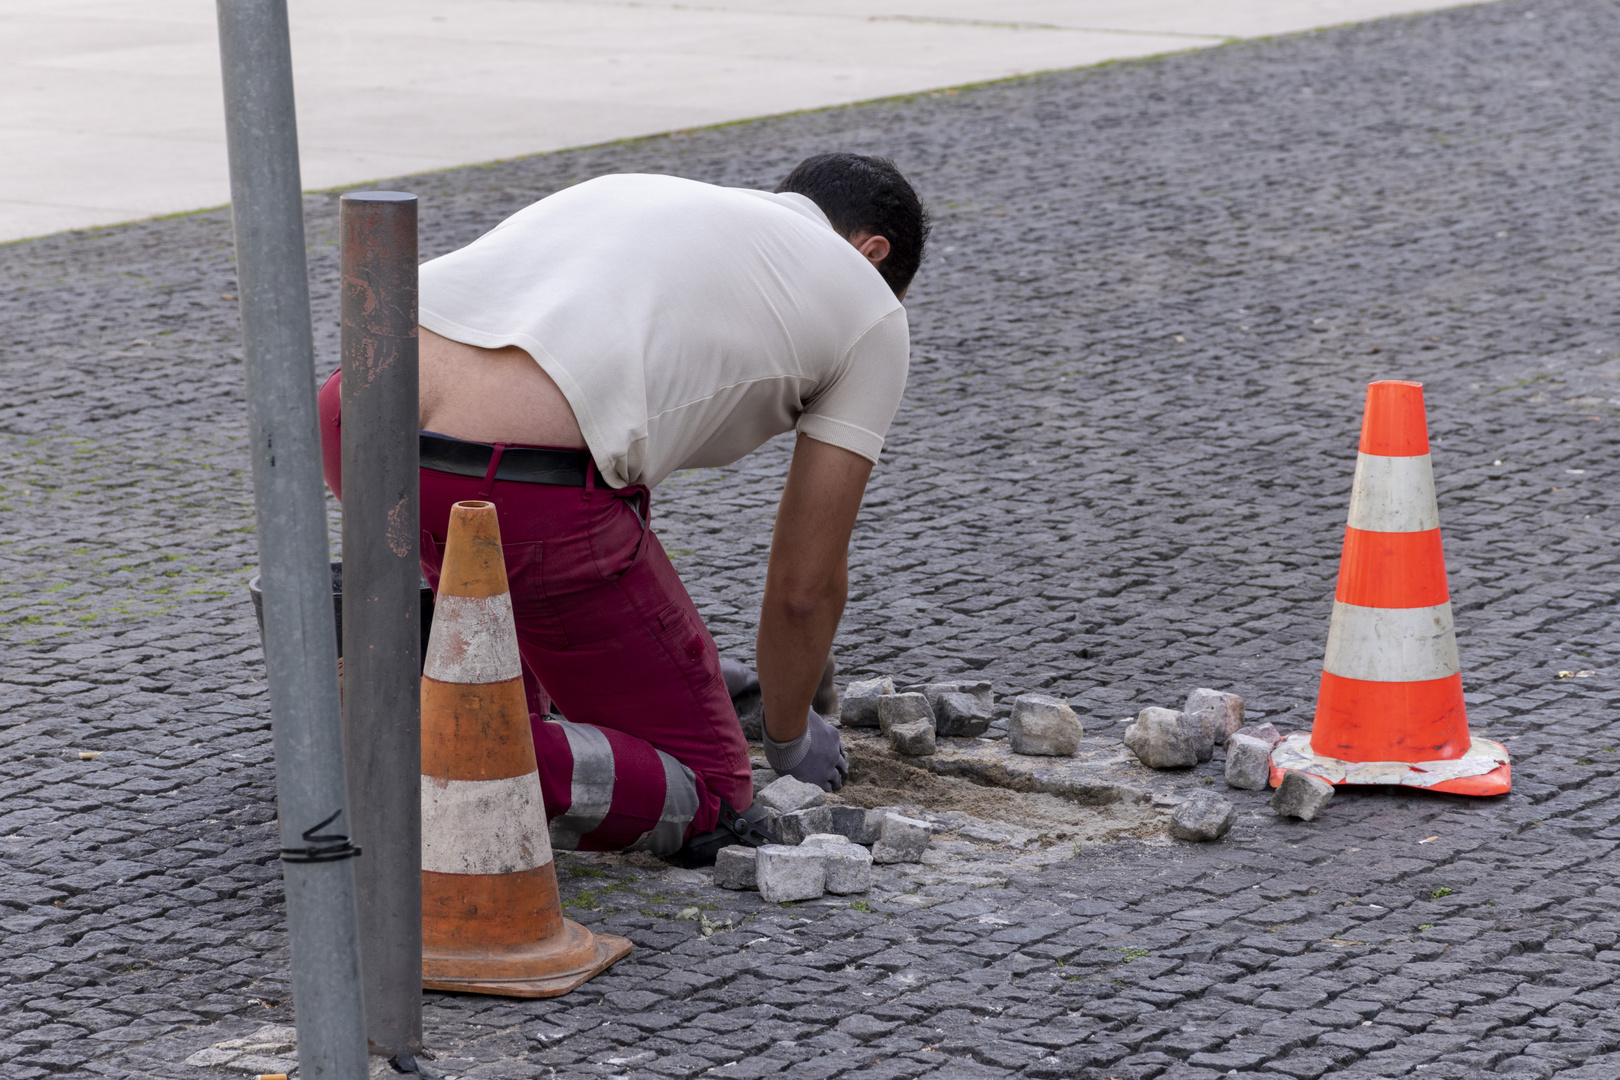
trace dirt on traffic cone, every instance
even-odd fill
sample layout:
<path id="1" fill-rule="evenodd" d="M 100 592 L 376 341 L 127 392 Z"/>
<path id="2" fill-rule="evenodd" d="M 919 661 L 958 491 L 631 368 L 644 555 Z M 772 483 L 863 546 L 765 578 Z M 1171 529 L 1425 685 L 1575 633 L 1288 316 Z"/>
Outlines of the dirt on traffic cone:
<path id="1" fill-rule="evenodd" d="M 531 732 L 495 506 L 470 500 L 452 508 L 422 686 L 422 776 L 421 780 L 424 988 L 530 998 L 562 995 L 605 969 L 631 951 L 628 939 L 593 932 L 563 917 Z"/>
<path id="2" fill-rule="evenodd" d="M 1313 730 L 1285 738 L 1273 752 L 1271 782 L 1276 787 L 1289 769 L 1310 773 L 1335 784 L 1397 785 L 1468 795 L 1501 795 L 1511 789 L 1509 754 L 1500 743 L 1471 737 L 1467 720 L 1440 534 L 1421 383 L 1383 381 L 1370 384 Z"/>

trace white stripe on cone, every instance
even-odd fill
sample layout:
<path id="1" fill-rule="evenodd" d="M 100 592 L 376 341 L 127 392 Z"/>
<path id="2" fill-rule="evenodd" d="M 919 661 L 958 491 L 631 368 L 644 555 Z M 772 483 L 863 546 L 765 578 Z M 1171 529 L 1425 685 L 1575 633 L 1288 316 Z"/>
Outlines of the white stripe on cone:
<path id="1" fill-rule="evenodd" d="M 1358 455 L 1350 503 L 1348 524 L 1355 529 L 1379 532 L 1418 532 L 1439 528 L 1439 521 L 1430 456 L 1390 457 L 1362 453 Z"/>
<path id="2" fill-rule="evenodd" d="M 1413 682 L 1444 678 L 1461 672 L 1449 602 L 1431 607 L 1407 608 L 1380 608 L 1356 606 L 1335 601 L 1323 669 L 1342 678 L 1383 682 Z"/>
<path id="3" fill-rule="evenodd" d="M 518 777 L 481 781 L 448 780 L 422 775 L 421 780 L 422 870 L 453 874 L 505 874 L 533 869 L 551 862 L 553 858 L 538 773 L 531 772 Z"/>
<path id="4" fill-rule="evenodd" d="M 522 673 L 510 595 L 504 592 L 490 597 L 437 596 L 423 674 L 440 682 L 463 684 L 498 683 L 520 677 Z"/>

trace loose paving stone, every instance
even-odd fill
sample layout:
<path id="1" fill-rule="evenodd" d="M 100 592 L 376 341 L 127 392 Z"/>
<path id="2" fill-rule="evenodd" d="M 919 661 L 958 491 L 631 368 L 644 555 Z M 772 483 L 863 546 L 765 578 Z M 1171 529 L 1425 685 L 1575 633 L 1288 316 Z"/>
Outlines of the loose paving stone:
<path id="1" fill-rule="evenodd" d="M 934 754 L 938 748 L 933 723 L 922 719 L 908 722 L 893 723 L 888 726 L 887 734 L 891 745 L 895 751 L 906 756 L 919 757 Z"/>
<path id="2" fill-rule="evenodd" d="M 883 696 L 879 700 L 879 718 L 881 730 L 896 751 L 909 756 L 922 756 L 933 754 L 937 748 L 934 716 L 925 696 L 921 693 L 909 692 Z"/>
<path id="3" fill-rule="evenodd" d="M 1265 790 L 1269 785 L 1271 768 L 1270 755 L 1272 747 L 1265 740 L 1239 731 L 1228 738 L 1225 749 L 1225 780 L 1230 787 L 1249 790 Z"/>
<path id="4" fill-rule="evenodd" d="M 933 770 L 999 744 L 951 737 L 910 766 L 865 730 L 856 788 L 939 829 L 920 863 L 875 864 L 869 892 L 778 906 L 633 854 L 557 853 L 567 916 L 634 940 L 631 957 L 564 998 L 527 1002 L 427 993 L 428 1066 L 458 1078 L 829 1075 L 1211 1076 L 1476 1077 L 1535 1067 L 1568 1077 L 1613 1076 L 1618 857 L 1620 533 L 1620 343 L 1608 315 L 1620 277 L 1620 231 L 1607 227 L 1620 125 L 1611 57 L 1620 10 L 1573 0 L 1510 1 L 389 181 L 421 196 L 424 259 L 467 243 L 536 198 L 606 171 L 645 171 L 768 189 L 805 155 L 836 147 L 894 157 L 935 212 L 934 240 L 907 303 L 913 349 L 910 379 L 857 523 L 837 651 L 846 677 L 923 685 L 961 678 L 1065 697 L 1088 721 L 1076 758 L 1025 758 L 1017 792 Z M 8 1080 L 221 1080 L 245 1073 L 183 1064 L 196 1051 L 292 1019 L 263 659 L 243 585 L 256 566 L 229 213 L 216 211 L 0 246 L 0 365 L 0 1074 Z M 1221 780 L 1223 759 L 1159 773 L 1130 759 L 1117 718 L 1209 685 L 1242 695 L 1251 724 L 1310 729 L 1367 380 L 1423 381 L 1470 726 L 1512 749 L 1515 791 L 1494 801 L 1418 792 L 1341 791 L 1313 827 L 1277 817 L 1245 792 L 1223 843 L 1167 843 L 1169 808 Z M 775 505 L 794 442 L 788 435 L 734 466 L 673 476 L 656 491 L 653 524 L 724 655 L 750 658 Z M 336 192 L 304 197 L 321 376 L 337 361 Z M 1084 803 L 1066 794 L 1076 769 L 1151 800 Z M 1095 842 L 1053 824 L 1072 811 L 1108 825 Z"/>
<path id="5" fill-rule="evenodd" d="M 1244 708 L 1242 698 L 1235 694 L 1199 687 L 1190 693 L 1182 709 L 1190 724 L 1196 724 L 1202 733 L 1199 737 L 1200 747 L 1206 736 L 1215 747 L 1225 745 L 1227 737 L 1244 726 Z M 1200 761 L 1211 759 L 1200 750 Z"/>
<path id="6" fill-rule="evenodd" d="M 792 847 L 781 845 L 764 845 L 756 850 L 756 884 L 762 899 L 772 904 L 820 898 L 825 889 L 826 863 L 820 852 L 802 847 Z"/>
<path id="7" fill-rule="evenodd" d="M 776 820 L 775 824 L 783 844 L 791 846 L 800 844 L 810 835 L 830 832 L 833 828 L 832 808 L 824 805 L 783 814 Z"/>
<path id="8" fill-rule="evenodd" d="M 790 776 L 782 776 L 756 795 L 756 801 L 780 815 L 786 815 L 802 810 L 824 806 L 826 802 L 826 793 L 821 788 Z"/>
<path id="9" fill-rule="evenodd" d="M 955 737 L 975 737 L 986 733 L 994 717 L 994 699 L 991 683 L 985 680 L 962 680 L 930 684 L 924 687 L 923 692 L 935 717 L 937 735 Z"/>
<path id="10" fill-rule="evenodd" d="M 892 678 L 885 676 L 853 681 L 847 684 L 842 693 L 839 717 L 842 726 L 853 728 L 863 727 L 870 728 L 880 727 L 879 702 L 882 697 L 896 693 Z"/>
<path id="11" fill-rule="evenodd" d="M 1126 728 L 1123 737 L 1124 744 L 1143 764 L 1155 769 L 1180 768 L 1197 765 L 1200 761 L 1197 743 L 1181 712 L 1157 707 L 1149 707 L 1142 710 L 1135 721 Z"/>
<path id="12" fill-rule="evenodd" d="M 1032 693 L 1021 695 L 1014 700 L 1008 722 L 1008 742 L 1013 752 L 1028 755 L 1060 757 L 1072 756 L 1078 749 L 1084 732 L 1080 720 L 1066 701 L 1049 695 Z"/>
<path id="13" fill-rule="evenodd" d="M 805 839 L 805 846 L 819 853 L 824 858 L 825 891 L 832 894 L 845 895 L 867 892 L 871 888 L 873 857 L 870 851 L 837 834 L 817 834 Z"/>
<path id="14" fill-rule="evenodd" d="M 927 822 L 891 812 L 884 817 L 880 830 L 880 838 L 874 845 L 871 852 L 874 862 L 884 864 L 917 862 L 922 859 L 928 848 L 932 830 Z"/>
<path id="15" fill-rule="evenodd" d="M 1192 841 L 1210 841 L 1219 839 L 1227 834 L 1236 818 L 1236 809 L 1230 802 L 1210 792 L 1195 792 L 1176 808 L 1172 815 L 1170 834 L 1178 839 Z"/>
<path id="16" fill-rule="evenodd" d="M 892 725 L 925 722 L 932 728 L 934 722 L 934 715 L 925 694 L 913 692 L 884 695 L 878 699 L 879 728 L 887 735 Z"/>
<path id="17" fill-rule="evenodd" d="M 757 849 L 742 845 L 732 845 L 723 848 L 717 853 L 714 872 L 714 883 L 717 887 L 732 890 L 757 889 Z"/>
<path id="18" fill-rule="evenodd" d="M 1279 816 L 1311 821 L 1334 796 L 1335 787 L 1319 777 L 1293 770 L 1285 772 L 1269 803 Z"/>
<path id="19" fill-rule="evenodd" d="M 869 846 L 878 840 L 880 833 L 882 813 L 874 810 L 849 806 L 832 806 L 831 811 L 831 831 L 841 835 L 854 843 Z"/>
<path id="20" fill-rule="evenodd" d="M 1236 733 L 1263 741 L 1267 744 L 1268 750 L 1273 749 L 1282 741 L 1282 735 L 1275 726 L 1269 723 L 1247 724 Z"/>

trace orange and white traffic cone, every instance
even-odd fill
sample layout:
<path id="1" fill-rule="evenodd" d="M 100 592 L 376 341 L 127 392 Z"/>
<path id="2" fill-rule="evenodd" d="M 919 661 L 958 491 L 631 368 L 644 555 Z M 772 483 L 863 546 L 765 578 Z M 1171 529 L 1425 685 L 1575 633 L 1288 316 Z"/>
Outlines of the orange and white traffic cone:
<path id="1" fill-rule="evenodd" d="M 495 506 L 471 500 L 453 506 L 422 681 L 422 779 L 423 984 L 424 988 L 530 998 L 562 995 L 605 969 L 631 951 L 628 939 L 593 932 L 563 917 L 527 707 Z"/>
<path id="2" fill-rule="evenodd" d="M 1499 795 L 1511 790 L 1510 758 L 1502 744 L 1470 736 L 1442 549 L 1421 383 L 1385 381 L 1370 384 L 1316 712 L 1311 733 L 1289 735 L 1273 751 L 1271 782 L 1276 787 L 1289 769 L 1310 773 L 1335 784 L 1397 785 L 1469 795 Z"/>

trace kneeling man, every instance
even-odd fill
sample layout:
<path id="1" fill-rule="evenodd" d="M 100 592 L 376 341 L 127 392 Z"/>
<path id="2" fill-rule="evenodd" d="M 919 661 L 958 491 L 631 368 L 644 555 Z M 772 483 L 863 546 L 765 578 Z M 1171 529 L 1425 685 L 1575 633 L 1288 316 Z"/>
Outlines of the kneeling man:
<path id="1" fill-rule="evenodd" d="M 477 241 L 421 267 L 421 560 L 435 587 L 452 503 L 484 498 L 497 506 L 544 796 L 557 849 L 642 849 L 690 863 L 705 862 L 755 820 L 749 756 L 714 643 L 653 530 L 650 490 L 674 471 L 733 463 L 779 433 L 798 431 L 775 526 L 756 648 L 767 758 L 774 770 L 835 791 L 848 773 L 836 730 L 811 709 L 847 595 L 847 549 L 867 480 L 905 387 L 909 335 L 902 300 L 922 258 L 929 222 L 912 188 L 889 161 L 830 153 L 802 162 L 774 192 L 726 188 L 662 175 L 609 175 L 560 191 L 515 214 Z M 337 375 L 321 391 L 327 480 L 340 498 Z"/>

